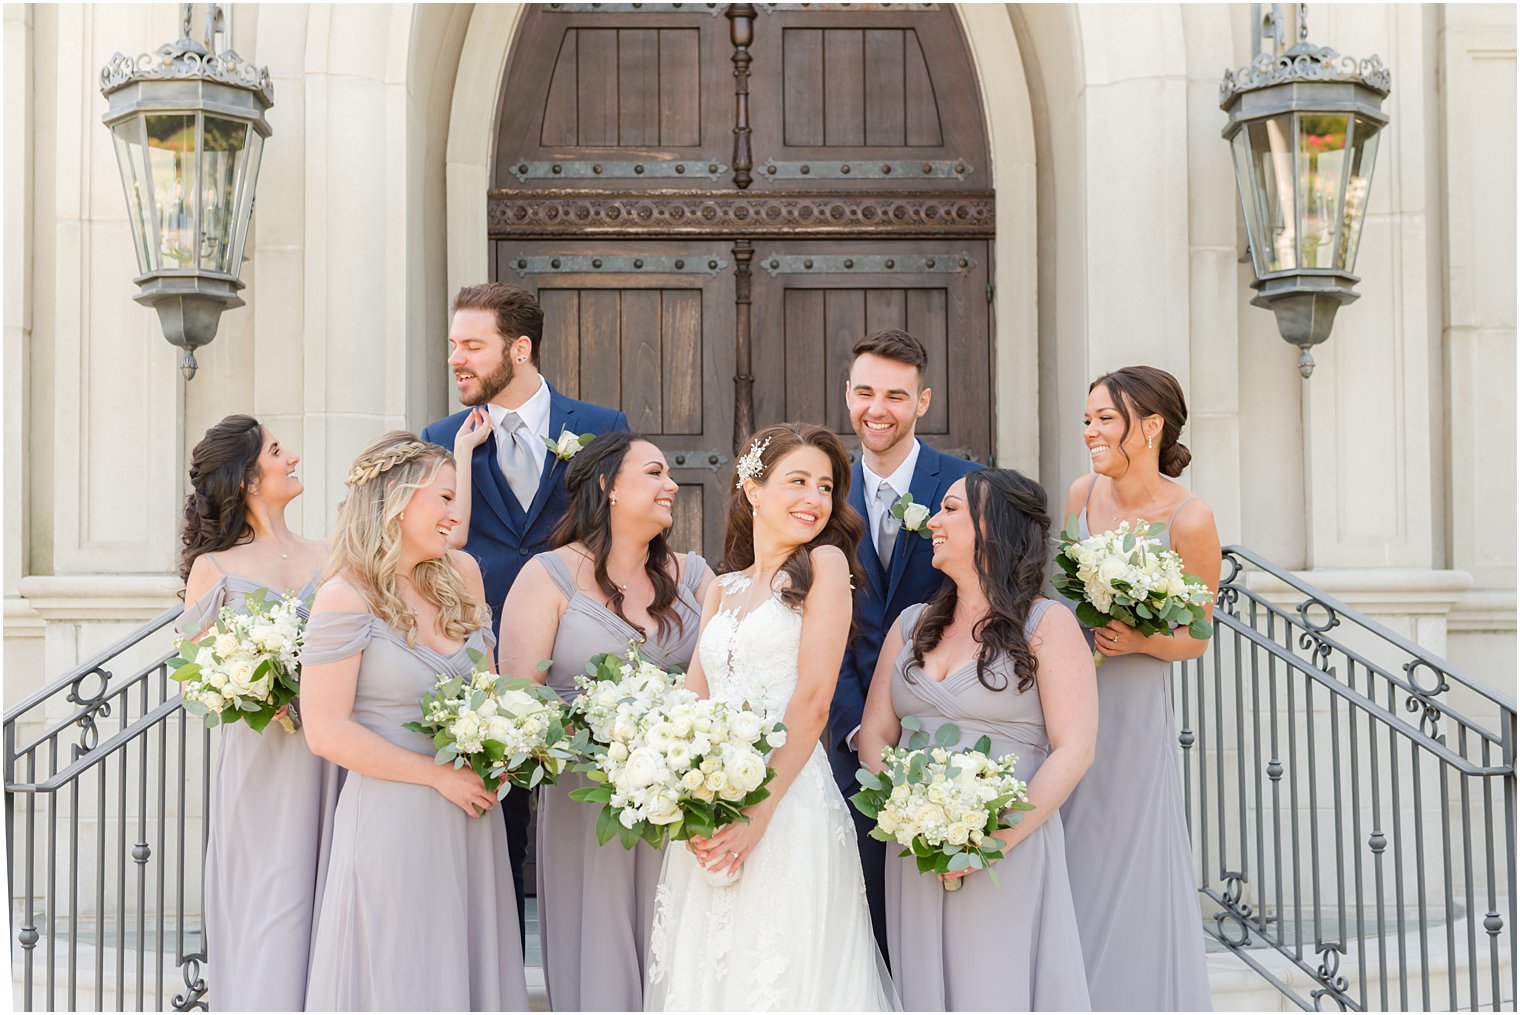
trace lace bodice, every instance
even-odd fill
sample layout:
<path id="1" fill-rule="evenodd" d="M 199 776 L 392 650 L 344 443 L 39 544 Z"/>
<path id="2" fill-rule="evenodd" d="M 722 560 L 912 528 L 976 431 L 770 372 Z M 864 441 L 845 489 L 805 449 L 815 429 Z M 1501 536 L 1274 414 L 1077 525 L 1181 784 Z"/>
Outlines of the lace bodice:
<path id="1" fill-rule="evenodd" d="M 774 594 L 741 616 L 736 602 L 751 585 L 751 579 L 739 573 L 729 573 L 716 579 L 723 592 L 722 605 L 706 626 L 698 650 L 712 700 L 747 706 L 779 721 L 783 717 L 797 684 L 802 625 L 802 613 L 787 606 Z"/>

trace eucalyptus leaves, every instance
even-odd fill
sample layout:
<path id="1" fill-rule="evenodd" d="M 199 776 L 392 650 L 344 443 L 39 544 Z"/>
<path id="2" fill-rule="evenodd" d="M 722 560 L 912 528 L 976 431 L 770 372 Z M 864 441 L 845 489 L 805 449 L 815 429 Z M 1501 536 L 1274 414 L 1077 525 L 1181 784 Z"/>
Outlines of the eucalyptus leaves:
<path id="1" fill-rule="evenodd" d="M 913 731 L 906 748 L 883 748 L 884 771 L 876 774 L 861 768 L 856 777 L 862 788 L 850 801 L 865 816 L 878 822 L 869 834 L 876 840 L 904 845 L 901 857 L 914 856 L 920 873 L 965 873 L 986 869 L 998 884 L 990 866 L 1003 855 L 1003 842 L 994 834 L 1020 820 L 1021 812 L 1034 809 L 1027 799 L 1027 785 L 1013 775 L 1019 759 L 1013 753 L 997 759 L 990 758 L 991 740 L 982 735 L 970 750 L 951 751 L 961 738 L 960 728 L 951 722 L 940 725 L 931 738 L 917 717 L 903 717 L 901 726 Z M 946 892 L 961 888 L 960 877 L 942 880 Z"/>

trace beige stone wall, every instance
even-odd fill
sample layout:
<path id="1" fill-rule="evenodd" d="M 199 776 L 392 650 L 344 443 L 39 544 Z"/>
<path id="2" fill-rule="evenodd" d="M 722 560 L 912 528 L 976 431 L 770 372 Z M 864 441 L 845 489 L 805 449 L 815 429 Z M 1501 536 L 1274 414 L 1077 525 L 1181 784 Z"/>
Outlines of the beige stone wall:
<path id="1" fill-rule="evenodd" d="M 1362 299 L 1341 312 L 1312 380 L 1302 382 L 1268 312 L 1249 307 L 1249 274 L 1216 89 L 1221 72 L 1250 56 L 1245 7 L 1153 4 L 976 6 L 961 11 L 986 96 L 998 199 L 996 336 L 999 457 L 1060 491 L 1087 467 L 1078 431 L 1087 381 L 1098 372 L 1141 360 L 1172 369 L 1189 391 L 1194 464 L 1185 479 L 1213 504 L 1226 542 L 1243 542 L 1503 682 L 1515 669 L 1514 11 L 1505 6 L 1310 5 L 1311 37 L 1350 53 L 1383 55 L 1395 78 L 1359 264 Z M 233 5 L 232 45 L 274 75 L 275 99 L 245 277 L 248 307 L 227 314 L 194 382 L 183 383 L 152 312 L 132 303 L 134 264 L 96 79 L 111 53 L 148 51 L 176 30 L 174 5 L 5 7 L 4 228 L 5 504 L 4 559 L 6 702 L 79 660 L 104 609 L 119 624 L 152 616 L 169 603 L 186 454 L 204 428 L 229 411 L 254 411 L 303 453 L 308 490 L 295 521 L 307 534 L 324 534 L 353 451 L 381 428 L 420 425 L 449 407 L 442 351 L 449 293 L 485 273 L 484 193 L 497 91 L 521 8 L 513 5 Z"/>

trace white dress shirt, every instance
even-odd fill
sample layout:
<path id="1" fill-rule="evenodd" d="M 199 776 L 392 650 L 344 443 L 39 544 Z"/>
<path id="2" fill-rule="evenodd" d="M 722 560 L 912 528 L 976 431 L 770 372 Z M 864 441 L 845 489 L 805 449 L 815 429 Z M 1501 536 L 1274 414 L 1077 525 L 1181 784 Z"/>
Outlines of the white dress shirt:
<path id="1" fill-rule="evenodd" d="M 874 545 L 880 528 L 882 512 L 886 509 L 878 503 L 878 491 L 884 478 L 892 490 L 894 503 L 910 490 L 912 479 L 920 451 L 919 440 L 915 437 L 909 455 L 890 476 L 882 477 L 873 472 L 862 457 L 863 494 L 868 514 L 868 528 Z M 881 547 L 876 547 L 879 555 Z"/>
<path id="2" fill-rule="evenodd" d="M 506 414 L 510 411 L 515 411 L 531 434 L 535 435 L 538 453 L 532 459 L 535 468 L 542 479 L 545 453 L 549 450 L 546 441 L 550 439 L 548 432 L 551 409 L 551 398 L 548 386 L 541 377 L 539 387 L 531 397 L 515 410 L 509 410 L 493 402 L 486 403 L 492 420 L 499 455 L 504 443 L 511 440 L 511 435 L 504 430 L 503 425 Z"/>

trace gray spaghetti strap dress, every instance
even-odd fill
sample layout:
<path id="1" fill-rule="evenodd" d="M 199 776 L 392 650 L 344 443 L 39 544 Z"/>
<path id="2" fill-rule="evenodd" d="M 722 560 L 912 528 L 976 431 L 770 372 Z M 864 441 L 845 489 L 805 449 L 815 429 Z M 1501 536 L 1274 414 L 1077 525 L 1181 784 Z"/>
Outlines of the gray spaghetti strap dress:
<path id="1" fill-rule="evenodd" d="M 349 770 L 339 795 L 326 882 L 313 943 L 306 1009 L 346 1011 L 413 1010 L 476 1011 L 524 1010 L 528 1007 L 513 881 L 508 863 L 505 827 L 494 811 L 473 819 L 431 787 L 387 780 Z M 431 737 L 403 730 L 403 724 L 420 717 L 420 697 L 434 686 L 437 674 L 464 675 L 473 668 L 468 650 L 487 652 L 493 643 L 489 625 L 474 632 L 454 653 L 440 654 L 419 642 L 408 647 L 405 637 L 368 612 L 333 611 L 316 613 L 308 626 L 302 659 L 307 666 L 361 655 L 351 718 L 394 745 L 432 757 Z"/>
<path id="2" fill-rule="evenodd" d="M 933 874 L 920 874 L 913 858 L 898 858 L 901 848 L 889 843 L 885 887 L 887 931 L 893 977 L 905 1011 L 1038 1010 L 1091 1010 L 1067 868 L 1061 815 L 1055 814 L 994 865 L 1000 884 L 994 884 L 986 871 L 969 875 L 958 892 L 946 892 Z M 912 662 L 911 634 L 926 607 L 919 605 L 905 609 L 901 621 L 906 643 L 896 657 L 890 685 L 894 710 L 900 717 L 917 716 L 931 735 L 946 721 L 961 729 L 960 745 L 969 748 L 984 733 L 992 740 L 991 756 L 1018 754 L 1017 776 L 1030 781 L 1050 752 L 1037 685 L 1019 693 L 1012 663 L 1005 656 L 994 661 L 992 683 L 1007 681 L 1005 689 L 994 691 L 981 684 L 974 663 L 952 670 L 943 681 L 934 681 Z M 1032 633 L 1052 600 L 1042 600 L 1031 613 L 1025 633 Z M 904 730 L 899 746 L 906 746 L 912 731 Z"/>
<path id="3" fill-rule="evenodd" d="M 303 730 L 289 733 L 273 722 L 260 734 L 241 722 L 219 726 L 218 749 L 209 802 L 204 905 L 204 939 L 208 957 L 209 1000 L 219 1011 L 299 1011 L 303 1007 L 315 910 L 319 901 L 341 770 L 308 750 Z M 246 597 L 265 587 L 241 574 L 223 574 L 214 586 L 185 609 L 177 626 L 182 636 L 196 636 L 212 624 L 223 605 L 246 614 Z M 304 598 L 313 590 L 311 581 L 298 593 Z"/>
<path id="4" fill-rule="evenodd" d="M 570 800 L 569 791 L 590 784 L 584 775 L 567 772 L 555 785 L 540 790 L 537 819 L 537 886 L 543 959 L 550 1005 L 553 1011 L 642 1011 L 647 952 L 663 855 L 642 842 L 630 852 L 614 841 L 599 847 L 594 832 L 599 806 Z M 578 589 L 566 563 L 551 551 L 537 556 L 567 600 L 556 635 L 546 682 L 568 704 L 578 693 L 573 682 L 591 656 L 607 652 L 623 655 L 638 632 L 597 600 Z M 639 648 L 643 657 L 663 668 L 690 665 L 701 615 L 695 592 L 706 569 L 702 557 L 690 552 L 674 604 L 682 625 L 663 640 L 655 629 Z"/>
<path id="5" fill-rule="evenodd" d="M 1098 668 L 1099 724 L 1093 764 L 1063 806 L 1068 860 L 1092 1003 L 1097 1010 L 1204 1011 L 1212 1008 L 1205 957 L 1201 915 L 1177 758 L 1177 732 L 1173 712 L 1169 663 L 1142 653 L 1107 658 Z M 1080 536 L 1089 537 L 1085 503 L 1079 521 Z M 1162 539 L 1168 547 L 1174 514 Z"/>

